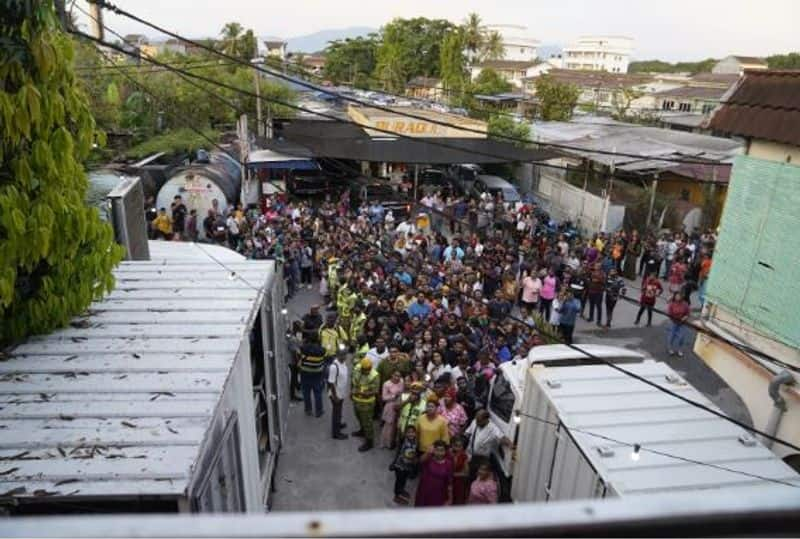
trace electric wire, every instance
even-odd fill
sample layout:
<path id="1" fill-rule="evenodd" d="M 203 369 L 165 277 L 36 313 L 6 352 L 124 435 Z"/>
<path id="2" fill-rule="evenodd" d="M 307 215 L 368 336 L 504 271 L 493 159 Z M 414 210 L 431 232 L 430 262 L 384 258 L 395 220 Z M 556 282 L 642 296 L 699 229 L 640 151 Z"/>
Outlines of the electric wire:
<path id="1" fill-rule="evenodd" d="M 621 440 L 584 429 L 575 427 L 569 426 L 561 422 L 556 422 L 517 410 L 515 413 L 519 416 L 534 420 L 558 428 L 562 426 L 570 432 L 575 432 L 616 444 L 633 448 L 636 451 L 641 451 L 691 464 L 707 467 L 772 483 L 778 484 L 794 488 L 800 488 L 800 484 L 790 482 L 757 474 L 735 469 L 722 465 L 694 459 L 655 449 L 647 446 L 638 442 L 630 442 Z"/>
<path id="2" fill-rule="evenodd" d="M 765 438 L 800 452 L 800 447 L 755 428 L 712 408 L 682 396 L 649 380 L 610 362 L 587 352 L 575 345 L 561 342 L 566 346 L 593 360 L 599 361 L 620 372 L 671 395 L 676 398 L 724 419 Z M 118 50 L 127 54 L 131 54 L 120 47 L 112 46 L 98 39 L 81 32 L 71 31 L 73 33 Z M 304 110 L 304 108 L 277 100 L 272 100 L 289 107 Z M 510 314 L 505 317 L 524 324 L 526 322 Z M 193 76 L 213 83 L 214 81 L 192 74 L 188 76 Z M 360 125 L 356 122 L 349 122 L 333 117 L 338 121 Z M 159 62 L 148 58 L 147 61 L 158 64 Z M 225 88 L 229 86 L 221 83 L 217 83 Z M 313 111 L 309 111 L 313 114 L 324 114 Z M 426 143 L 435 144 L 434 142 L 424 141 Z M 230 88 L 236 90 L 235 86 Z"/>
<path id="3" fill-rule="evenodd" d="M 419 120 L 453 129 L 485 135 L 485 131 L 413 114 L 406 112 L 400 112 L 390 108 L 370 103 L 332 91 L 326 88 L 277 72 L 270 70 L 228 54 L 207 45 L 170 31 L 156 24 L 141 18 L 104 0 L 87 0 L 90 2 L 174 38 L 252 69 L 257 70 L 283 80 L 362 106 L 405 117 Z M 713 166 L 717 164 L 704 160 L 679 159 L 667 157 L 660 157 L 658 161 L 686 164 Z M 631 153 L 602 150 L 591 150 L 594 154 L 627 157 L 639 160 L 653 158 Z M 587 149 L 561 144 L 540 142 L 535 144 L 548 147 L 583 151 Z M 496 134 L 495 138 L 504 139 L 518 143 L 527 144 L 532 144 L 529 140 L 506 135 Z M 382 131 L 371 126 L 366 126 L 373 130 Z M 397 133 L 386 130 L 390 134 L 397 135 Z"/>

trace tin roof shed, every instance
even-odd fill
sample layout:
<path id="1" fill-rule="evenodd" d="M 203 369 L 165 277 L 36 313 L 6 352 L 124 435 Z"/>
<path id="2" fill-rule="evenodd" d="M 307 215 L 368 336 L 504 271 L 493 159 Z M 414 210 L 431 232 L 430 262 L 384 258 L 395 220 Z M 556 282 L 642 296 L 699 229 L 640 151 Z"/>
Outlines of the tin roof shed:
<path id="1" fill-rule="evenodd" d="M 115 270 L 116 284 L 114 291 L 65 328 L 48 335 L 33 337 L 9 351 L 0 363 L 0 497 L 48 497 L 52 500 L 102 497 L 185 496 L 200 452 L 236 357 L 259 310 L 265 287 L 274 275 L 274 263 L 252 261 L 221 247 L 175 242 L 150 241 L 150 261 L 125 261 Z"/>
<path id="2" fill-rule="evenodd" d="M 800 475 L 742 428 L 658 390 L 605 365 L 578 367 L 562 367 L 528 371 L 538 382 L 528 379 L 539 387 L 551 411 L 548 419 L 562 422 L 576 446 L 612 493 L 619 496 L 711 489 L 723 489 L 764 486 L 791 491 L 800 486 Z M 626 369 L 668 388 L 689 399 L 713 407 L 715 406 L 667 365 L 660 362 L 646 361 L 639 364 L 626 365 Z M 639 460 L 631 458 L 633 444 L 641 444 Z"/>

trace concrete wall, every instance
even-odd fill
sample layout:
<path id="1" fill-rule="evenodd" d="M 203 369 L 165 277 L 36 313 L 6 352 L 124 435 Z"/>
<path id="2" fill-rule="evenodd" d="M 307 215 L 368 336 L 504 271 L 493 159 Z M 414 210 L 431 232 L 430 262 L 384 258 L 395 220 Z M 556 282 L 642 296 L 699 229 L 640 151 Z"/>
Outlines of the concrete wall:
<path id="1" fill-rule="evenodd" d="M 783 368 L 758 361 L 753 357 L 729 345 L 700 334 L 695 342 L 694 350 L 742 399 L 747 407 L 756 428 L 765 431 L 774 407 L 772 399 L 768 396 L 768 387 L 770 380 Z M 756 333 L 745 323 L 719 305 L 712 305 L 709 309 L 709 325 L 717 332 L 729 335 L 763 352 L 780 358 L 788 363 L 800 366 L 800 350 L 790 348 L 776 341 Z M 775 435 L 796 445 L 800 444 L 800 387 L 796 382 L 794 386 L 784 386 L 780 392 L 786 400 L 787 410 L 783 416 Z M 771 449 L 782 458 L 795 454 L 793 450 L 779 444 L 774 444 Z"/>
<path id="2" fill-rule="evenodd" d="M 750 145 L 747 154 L 752 157 L 784 163 L 791 163 L 800 166 L 800 147 L 765 141 L 753 140 Z"/>
<path id="3" fill-rule="evenodd" d="M 545 201 L 549 212 L 554 219 L 559 220 L 569 219 L 575 222 L 584 233 L 589 234 L 601 231 L 614 231 L 622 226 L 625 210 L 623 205 L 611 205 L 607 199 L 592 194 L 570 184 L 563 179 L 563 171 L 541 167 L 537 167 L 539 172 L 538 184 L 534 194 Z"/>

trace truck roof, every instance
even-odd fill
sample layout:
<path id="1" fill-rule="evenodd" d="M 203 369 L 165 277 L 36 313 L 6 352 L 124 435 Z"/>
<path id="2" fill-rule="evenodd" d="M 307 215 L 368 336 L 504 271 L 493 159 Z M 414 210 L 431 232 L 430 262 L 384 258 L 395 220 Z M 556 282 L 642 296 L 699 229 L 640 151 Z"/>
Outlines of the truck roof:
<path id="1" fill-rule="evenodd" d="M 90 496 L 184 495 L 195 470 L 198 456 L 246 331 L 257 315 L 265 287 L 275 275 L 273 261 L 251 261 L 223 247 L 177 242 L 149 241 L 150 261 L 123 261 L 115 271 L 116 287 L 104 300 L 92 304 L 87 313 L 74 319 L 70 327 L 30 338 L 12 349 L 0 364 L 0 496 L 30 497 L 39 496 L 80 498 Z M 232 270 L 241 278 L 229 278 Z"/>
<path id="2" fill-rule="evenodd" d="M 790 467 L 744 429 L 605 365 L 590 365 L 578 367 L 558 367 L 530 370 L 528 383 L 537 385 L 552 412 L 548 419 L 562 422 L 575 442 L 608 487 L 620 495 L 659 493 L 690 490 L 768 486 L 786 490 L 795 488 L 720 468 L 726 468 L 800 486 L 800 476 Z M 715 408 L 717 407 L 666 364 L 649 360 L 624 367 L 693 401 Z M 640 459 L 635 462 L 631 457 L 633 443 L 641 445 Z M 676 458 L 647 452 L 648 448 L 680 457 Z M 616 439 L 623 444 L 602 439 L 595 435 Z M 697 464 L 697 460 L 712 466 Z"/>
<path id="3" fill-rule="evenodd" d="M 547 345 L 537 346 L 531 349 L 525 361 L 510 361 L 503 364 L 499 367 L 520 399 L 523 395 L 527 369 L 535 365 L 549 363 L 555 365 L 568 363 L 570 360 L 593 361 L 573 348 L 563 345 Z M 618 359 L 623 362 L 642 361 L 646 358 L 642 353 L 624 348 L 605 345 L 585 344 L 579 344 L 578 348 L 598 357 L 609 360 Z"/>

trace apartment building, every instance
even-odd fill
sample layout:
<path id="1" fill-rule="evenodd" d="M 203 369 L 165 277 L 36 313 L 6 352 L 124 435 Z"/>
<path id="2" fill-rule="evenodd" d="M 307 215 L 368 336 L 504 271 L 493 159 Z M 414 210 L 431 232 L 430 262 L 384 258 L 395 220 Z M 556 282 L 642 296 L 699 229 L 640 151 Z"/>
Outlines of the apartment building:
<path id="1" fill-rule="evenodd" d="M 604 71 L 615 73 L 627 73 L 630 58 L 633 48 L 633 38 L 621 36 L 582 36 L 574 43 L 564 49 L 562 53 L 563 65 L 564 69 L 579 70 Z"/>

